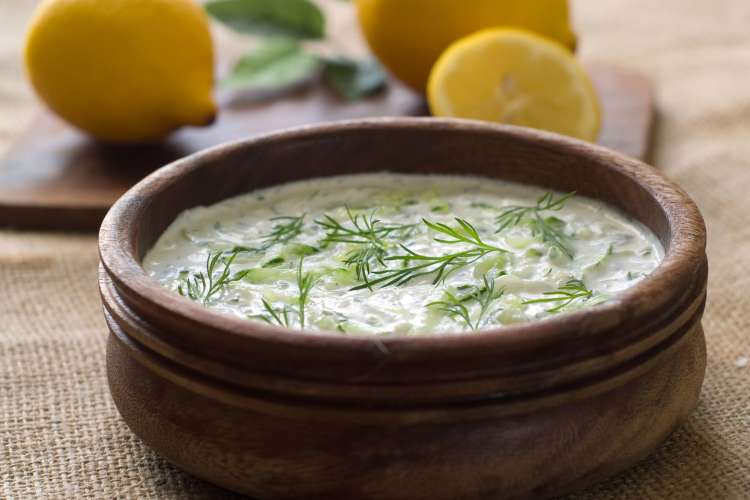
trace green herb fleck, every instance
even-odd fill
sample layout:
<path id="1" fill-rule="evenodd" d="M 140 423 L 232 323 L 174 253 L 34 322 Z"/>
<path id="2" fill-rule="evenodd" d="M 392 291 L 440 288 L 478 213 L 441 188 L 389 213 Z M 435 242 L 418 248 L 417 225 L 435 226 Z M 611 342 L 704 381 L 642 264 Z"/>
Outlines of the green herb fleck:
<path id="1" fill-rule="evenodd" d="M 523 304 L 548 303 L 558 304 L 546 310 L 554 313 L 559 312 L 576 301 L 583 302 L 590 300 L 594 296 L 594 292 L 586 287 L 583 281 L 576 279 L 572 279 L 567 282 L 557 290 L 552 292 L 545 292 L 543 298 L 528 300 L 524 301 Z"/>
<path id="2" fill-rule="evenodd" d="M 481 327 L 492 303 L 503 296 L 504 290 L 495 290 L 495 283 L 493 279 L 484 274 L 483 279 L 483 286 L 480 288 L 472 287 L 473 291 L 467 295 L 458 296 L 447 291 L 445 293 L 447 299 L 430 303 L 426 307 L 431 307 L 443 312 L 450 317 L 461 319 L 472 330 L 476 330 Z M 480 308 L 477 318 L 473 322 L 470 312 L 464 303 L 475 301 L 479 304 Z"/>
<path id="3" fill-rule="evenodd" d="M 489 278 L 485 274 L 483 277 L 483 287 L 472 294 L 472 298 L 478 302 L 480 306 L 480 313 L 476 321 L 477 329 L 489 310 L 491 304 L 500 298 L 504 294 L 504 290 L 495 290 L 495 279 Z"/>
<path id="4" fill-rule="evenodd" d="M 250 318 L 259 319 L 268 323 L 286 327 L 290 327 L 292 314 L 297 316 L 298 322 L 301 329 L 304 329 L 306 321 L 305 309 L 309 301 L 309 296 L 311 291 L 317 282 L 317 278 L 311 273 L 303 273 L 303 259 L 301 258 L 298 263 L 296 278 L 298 292 L 296 309 L 287 304 L 280 308 L 275 308 L 265 299 L 261 299 L 266 313 L 249 316 Z"/>
<path id="5" fill-rule="evenodd" d="M 276 244 L 285 244 L 299 235 L 302 231 L 305 214 L 299 216 L 280 216 L 270 219 L 276 222 L 270 233 L 262 237 L 264 250 Z"/>
<path id="6" fill-rule="evenodd" d="M 178 291 L 181 295 L 206 304 L 229 284 L 240 280 L 249 273 L 249 269 L 231 273 L 231 266 L 241 250 L 233 250 L 229 256 L 225 256 L 224 252 L 208 253 L 205 272 L 190 273 L 180 272 L 180 278 L 181 282 L 178 286 Z"/>
<path id="7" fill-rule="evenodd" d="M 498 233 L 509 227 L 516 226 L 523 222 L 528 222 L 531 228 L 533 236 L 540 237 L 542 241 L 549 244 L 563 253 L 572 260 L 574 253 L 566 243 L 567 238 L 560 228 L 563 221 L 556 217 L 545 217 L 543 212 L 550 211 L 560 211 L 569 199 L 574 196 L 574 192 L 566 194 L 556 199 L 550 191 L 538 199 L 535 206 L 513 206 L 505 207 L 496 220 L 498 227 L 496 231 Z"/>
<path id="8" fill-rule="evenodd" d="M 430 303 L 427 306 L 439 311 L 452 318 L 457 319 L 461 319 L 471 330 L 475 329 L 468 308 L 456 297 L 448 292 L 445 292 L 447 299 L 442 301 L 438 301 Z"/>
<path id="9" fill-rule="evenodd" d="M 315 285 L 317 280 L 313 274 L 309 273 L 303 273 L 303 259 L 300 258 L 297 273 L 298 299 L 298 315 L 301 329 L 304 329 L 305 325 L 305 307 L 309 300 L 309 296 L 310 292 Z"/>
<path id="10" fill-rule="evenodd" d="M 268 268 L 275 267 L 279 266 L 285 262 L 285 259 L 282 257 L 276 257 L 272 259 L 271 259 L 263 264 L 262 267 L 264 268 Z"/>
<path id="11" fill-rule="evenodd" d="M 298 236 L 302 231 L 306 214 L 298 216 L 280 216 L 269 219 L 275 222 L 270 232 L 260 237 L 261 242 L 260 246 L 255 247 L 241 246 L 235 246 L 233 251 L 238 252 L 261 253 L 278 244 L 286 244 Z"/>
<path id="12" fill-rule="evenodd" d="M 436 213 L 449 213 L 451 208 L 449 204 L 447 203 L 442 203 L 434 205 L 430 208 L 431 212 Z"/>
<path id="13" fill-rule="evenodd" d="M 471 204 L 470 202 L 470 207 L 475 208 L 490 209 L 494 209 L 495 207 L 485 202 L 472 202 Z"/>
<path id="14" fill-rule="evenodd" d="M 285 305 L 281 308 L 277 309 L 272 306 L 265 299 L 261 299 L 266 313 L 248 316 L 252 319 L 259 319 L 270 324 L 275 324 L 288 328 L 290 325 L 290 316 L 294 311 L 289 305 Z"/>
<path id="15" fill-rule="evenodd" d="M 289 255 L 293 256 L 302 257 L 315 254 L 320 252 L 320 248 L 306 244 L 300 243 L 292 243 L 286 247 L 282 253 L 284 255 Z"/>

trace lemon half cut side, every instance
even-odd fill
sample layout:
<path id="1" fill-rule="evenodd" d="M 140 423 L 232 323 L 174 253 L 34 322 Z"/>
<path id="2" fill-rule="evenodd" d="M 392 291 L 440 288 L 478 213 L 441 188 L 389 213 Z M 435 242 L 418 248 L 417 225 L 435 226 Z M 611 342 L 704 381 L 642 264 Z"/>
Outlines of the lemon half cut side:
<path id="1" fill-rule="evenodd" d="M 432 115 L 442 117 L 456 117 L 516 125 L 551 131 L 588 141 L 595 141 L 599 133 L 601 121 L 601 108 L 597 94 L 585 70 L 568 50 L 559 43 L 527 31 L 514 29 L 490 29 L 480 31 L 453 43 L 440 57 L 431 72 L 428 83 L 428 99 Z"/>

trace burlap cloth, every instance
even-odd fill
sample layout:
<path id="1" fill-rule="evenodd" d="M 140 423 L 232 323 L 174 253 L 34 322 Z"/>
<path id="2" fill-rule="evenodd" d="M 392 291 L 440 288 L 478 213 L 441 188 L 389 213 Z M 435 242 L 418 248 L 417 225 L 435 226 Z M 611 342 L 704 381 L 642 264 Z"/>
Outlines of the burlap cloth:
<path id="1" fill-rule="evenodd" d="M 574 498 L 589 499 L 750 499 L 750 367 L 741 367 L 743 357 L 750 356 L 750 105 L 750 0 L 579 0 L 574 5 L 583 56 L 622 63 L 650 75 L 657 82 L 659 116 L 654 163 L 690 192 L 701 208 L 709 229 L 710 291 L 704 324 L 708 339 L 709 364 L 700 406 L 690 419 L 653 456 L 631 470 Z M 104 352 L 106 332 L 102 319 L 96 284 L 97 249 L 94 236 L 25 233 L 0 230 L 0 498 L 229 498 L 234 496 L 179 471 L 146 448 L 123 424 L 109 396 L 105 377 Z M 0 0 L 0 154 L 29 122 L 35 102 L 21 75 L 19 55 L 23 29 L 35 0 Z M 335 38 L 348 38 L 343 29 L 335 31 Z"/>

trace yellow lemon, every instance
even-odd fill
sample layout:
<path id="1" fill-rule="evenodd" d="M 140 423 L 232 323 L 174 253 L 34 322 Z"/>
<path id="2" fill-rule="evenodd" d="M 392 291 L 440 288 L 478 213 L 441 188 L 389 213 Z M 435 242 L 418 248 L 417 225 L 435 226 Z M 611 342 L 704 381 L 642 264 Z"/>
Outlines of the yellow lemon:
<path id="1" fill-rule="evenodd" d="M 526 29 L 556 40 L 571 49 L 575 49 L 576 37 L 570 26 L 568 0 L 357 0 L 356 4 L 360 26 L 371 49 L 383 64 L 398 78 L 420 92 L 424 91 L 430 70 L 442 52 L 454 41 L 482 29 L 497 27 L 513 27 Z"/>
<path id="2" fill-rule="evenodd" d="M 217 109 L 212 97 L 213 83 L 213 50 L 207 17 L 202 8 L 191 0 L 46 0 L 37 8 L 27 33 L 24 56 L 28 76 L 37 93 L 54 112 L 73 125 L 104 141 L 123 143 L 156 141 L 182 125 L 204 125 L 213 121 Z"/>
<path id="3" fill-rule="evenodd" d="M 590 141 L 597 139 L 600 126 L 600 106 L 598 97 L 586 72 L 567 49 L 558 43 L 526 31 L 510 29 L 492 29 L 481 31 L 455 42 L 441 56 L 431 72 L 428 85 L 428 100 L 432 114 L 436 116 L 476 119 L 543 129 Z"/>

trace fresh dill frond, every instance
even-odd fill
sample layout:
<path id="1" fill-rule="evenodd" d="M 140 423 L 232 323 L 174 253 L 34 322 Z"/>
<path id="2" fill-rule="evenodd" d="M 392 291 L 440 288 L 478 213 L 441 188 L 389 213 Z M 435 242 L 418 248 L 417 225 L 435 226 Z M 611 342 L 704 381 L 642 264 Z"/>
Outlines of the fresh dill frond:
<path id="1" fill-rule="evenodd" d="M 385 224 L 375 217 L 374 211 L 367 216 L 362 214 L 354 215 L 350 209 L 346 207 L 349 225 L 342 224 L 327 214 L 323 216 L 323 220 L 314 221 L 326 230 L 326 236 L 321 242 L 322 246 L 334 243 L 345 243 L 357 245 L 357 247 L 346 255 L 344 262 L 347 266 L 354 266 L 357 279 L 367 284 L 373 262 L 377 262 L 385 268 L 384 258 L 387 252 L 388 244 L 385 240 L 393 235 L 404 236 L 416 226 L 416 224 Z"/>
<path id="2" fill-rule="evenodd" d="M 266 313 L 264 313 L 248 316 L 250 318 L 262 320 L 270 324 L 276 324 L 280 326 L 288 327 L 292 326 L 292 316 L 296 316 L 300 328 L 304 329 L 306 320 L 305 309 L 309 301 L 309 296 L 311 291 L 317 282 L 316 276 L 311 273 L 303 273 L 303 258 L 300 258 L 297 269 L 296 280 L 298 292 L 297 299 L 297 307 L 286 304 L 279 308 L 275 308 L 263 297 L 262 302 Z"/>
<path id="3" fill-rule="evenodd" d="M 178 286 L 178 292 L 183 296 L 206 304 L 229 284 L 240 280 L 249 273 L 248 269 L 232 273 L 231 266 L 237 256 L 242 250 L 234 249 L 227 257 L 223 251 L 209 253 L 206 261 L 205 272 L 189 273 L 181 275 L 181 282 Z M 219 269 L 220 265 L 224 266 Z"/>
<path id="4" fill-rule="evenodd" d="M 276 222 L 272 228 L 271 232 L 260 238 L 263 242 L 262 246 L 264 250 L 274 245 L 287 243 L 299 235 L 302 231 L 306 214 L 298 216 L 279 216 L 271 218 L 270 220 Z"/>
<path id="5" fill-rule="evenodd" d="M 301 329 L 304 329 L 305 325 L 305 307 L 309 300 L 309 294 L 317 282 L 317 278 L 311 273 L 303 273 L 303 257 L 299 261 L 297 273 L 298 301 L 298 311 L 297 309 Z"/>
<path id="6" fill-rule="evenodd" d="M 483 241 L 475 227 L 466 220 L 457 217 L 453 219 L 458 223 L 459 228 L 453 228 L 443 223 L 436 223 L 423 219 L 423 223 L 435 232 L 445 235 L 452 239 L 438 238 L 434 238 L 434 241 L 450 244 L 464 243 L 472 245 L 478 248 L 482 248 L 494 251 L 500 250 L 505 251 Z"/>
<path id="7" fill-rule="evenodd" d="M 406 254 L 383 257 L 384 262 L 400 262 L 403 266 L 399 268 L 379 270 L 372 273 L 376 279 L 368 279 L 366 283 L 353 288 L 352 290 L 371 288 L 374 284 L 383 287 L 394 285 L 398 286 L 403 285 L 419 277 L 434 274 L 433 284 L 437 285 L 443 281 L 451 274 L 457 270 L 473 263 L 486 255 L 497 252 L 506 253 L 505 249 L 487 243 L 483 240 L 474 226 L 464 219 L 454 218 L 460 227 L 454 228 L 442 223 L 434 223 L 423 219 L 423 223 L 429 228 L 444 236 L 434 238 L 434 241 L 449 244 L 464 244 L 471 245 L 469 249 L 442 255 L 432 256 L 421 254 L 412 250 L 403 244 L 399 245 Z"/>
<path id="8" fill-rule="evenodd" d="M 495 287 L 495 283 L 494 279 L 490 278 L 486 275 L 483 275 L 483 284 L 485 285 L 470 296 L 480 304 L 480 312 L 476 322 L 477 328 L 481 324 L 489 310 L 492 303 L 502 297 L 504 293 L 504 289 L 496 290 Z"/>
<path id="9" fill-rule="evenodd" d="M 557 304 L 546 310 L 553 313 L 559 312 L 576 301 L 584 302 L 589 300 L 594 296 L 594 292 L 586 287 L 585 283 L 578 279 L 571 279 L 558 289 L 559 290 L 544 293 L 544 297 L 536 299 L 528 300 L 524 301 L 523 304 L 549 303 Z"/>
<path id="10" fill-rule="evenodd" d="M 323 215 L 323 220 L 317 220 L 314 222 L 324 228 L 328 232 L 321 243 L 351 243 L 358 244 L 367 243 L 373 240 L 382 240 L 393 233 L 404 233 L 414 228 L 418 224 L 385 224 L 380 220 L 375 218 L 375 210 L 368 215 L 360 214 L 354 214 L 349 207 L 346 207 L 347 216 L 351 225 L 350 227 L 340 223 L 328 214 Z"/>
<path id="11" fill-rule="evenodd" d="M 538 199 L 535 206 L 506 206 L 496 219 L 498 226 L 496 233 L 501 232 L 507 228 L 515 226 L 527 221 L 534 237 L 539 237 L 542 241 L 559 250 L 571 260 L 574 256 L 573 252 L 566 242 L 567 237 L 557 226 L 559 219 L 552 217 L 545 217 L 543 212 L 554 211 L 560 211 L 565 205 L 568 200 L 574 196 L 575 192 L 565 194 L 556 199 L 550 191 Z"/>
<path id="12" fill-rule="evenodd" d="M 289 305 L 285 305 L 281 308 L 277 309 L 265 300 L 267 299 L 261 299 L 266 313 L 248 316 L 250 319 L 259 319 L 270 324 L 276 324 L 285 327 L 290 327 L 290 314 L 294 312 Z"/>
<path id="13" fill-rule="evenodd" d="M 386 254 L 386 249 L 375 241 L 368 244 L 364 244 L 359 248 L 348 253 L 344 261 L 345 266 L 354 266 L 356 276 L 358 280 L 367 283 L 371 270 L 373 260 L 382 266 L 386 266 L 383 260 Z"/>
<path id="14" fill-rule="evenodd" d="M 504 294 L 504 290 L 496 290 L 494 279 L 483 275 L 483 287 L 474 287 L 472 292 L 458 296 L 447 291 L 445 293 L 447 299 L 430 303 L 426 307 L 432 307 L 444 313 L 450 317 L 459 318 L 472 330 L 477 330 L 482 326 L 492 303 L 500 298 Z M 480 306 L 479 313 L 476 320 L 472 321 L 470 312 L 465 304 L 473 301 L 477 302 Z"/>
<path id="15" fill-rule="evenodd" d="M 269 233 L 260 236 L 260 245 L 252 247 L 241 245 L 235 246 L 232 251 L 240 253 L 261 253 L 278 244 L 284 244 L 288 243 L 299 235 L 302 231 L 306 214 L 298 216 L 279 216 L 269 219 L 276 222 Z"/>
<path id="16" fill-rule="evenodd" d="M 446 290 L 445 294 L 447 299 L 440 301 L 430 302 L 427 306 L 443 313 L 447 316 L 456 319 L 460 319 L 472 330 L 476 329 L 473 323 L 468 309 L 460 299 Z"/>

